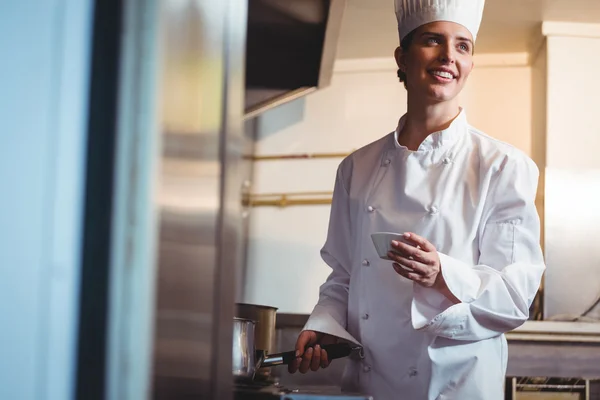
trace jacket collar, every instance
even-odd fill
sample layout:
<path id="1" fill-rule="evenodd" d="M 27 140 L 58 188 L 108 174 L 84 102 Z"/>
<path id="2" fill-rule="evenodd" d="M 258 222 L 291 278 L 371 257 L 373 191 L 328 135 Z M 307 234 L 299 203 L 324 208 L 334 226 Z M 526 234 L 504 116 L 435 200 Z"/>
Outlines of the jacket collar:
<path id="1" fill-rule="evenodd" d="M 461 137 L 468 127 L 466 116 L 466 113 L 461 107 L 460 112 L 447 129 L 430 134 L 422 143 L 417 151 L 428 151 L 446 147 L 452 144 L 460 137 Z M 394 144 L 396 149 L 409 150 L 404 146 L 400 145 L 398 141 L 398 136 L 405 124 L 407 115 L 405 114 L 400 120 L 397 128 L 394 134 Z"/>

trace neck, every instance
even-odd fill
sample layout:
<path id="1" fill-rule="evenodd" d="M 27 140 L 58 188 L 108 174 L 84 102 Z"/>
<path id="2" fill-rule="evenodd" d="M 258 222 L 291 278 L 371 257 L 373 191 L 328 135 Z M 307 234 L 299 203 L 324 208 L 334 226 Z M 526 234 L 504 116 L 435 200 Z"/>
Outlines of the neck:
<path id="1" fill-rule="evenodd" d="M 408 109 L 405 123 L 399 137 L 400 144 L 405 146 L 412 150 L 417 150 L 420 145 L 430 134 L 447 129 L 460 112 L 460 108 L 457 100 L 432 104 L 425 104 L 421 101 L 417 101 L 409 95 L 408 102 Z"/>

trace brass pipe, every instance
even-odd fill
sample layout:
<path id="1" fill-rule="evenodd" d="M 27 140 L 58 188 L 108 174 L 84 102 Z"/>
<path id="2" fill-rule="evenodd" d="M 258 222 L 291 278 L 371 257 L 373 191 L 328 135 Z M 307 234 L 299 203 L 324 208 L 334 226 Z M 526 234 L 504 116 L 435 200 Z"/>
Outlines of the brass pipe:
<path id="1" fill-rule="evenodd" d="M 251 207 L 266 207 L 266 206 L 283 208 L 292 206 L 323 205 L 329 205 L 332 203 L 332 199 L 315 199 L 293 200 L 284 197 L 274 200 L 250 200 L 249 205 Z"/>
<path id="2" fill-rule="evenodd" d="M 320 159 L 339 158 L 343 158 L 347 157 L 350 153 L 302 153 L 298 154 L 276 155 L 257 155 L 247 156 L 244 158 L 253 161 L 262 161 L 285 160 L 293 160 Z"/>
<path id="3" fill-rule="evenodd" d="M 314 191 L 312 192 L 304 192 L 282 193 L 270 193 L 252 194 L 251 197 L 255 199 L 262 199 L 276 197 L 283 197 L 281 196 L 290 197 L 295 197 L 318 196 L 332 196 L 334 192 L 328 191 Z"/>
<path id="4" fill-rule="evenodd" d="M 270 193 L 254 195 L 250 195 L 243 198 L 243 205 L 247 207 L 264 207 L 269 206 L 282 208 L 291 206 L 322 205 L 329 205 L 332 201 L 332 192 L 307 192 L 285 193 Z"/>

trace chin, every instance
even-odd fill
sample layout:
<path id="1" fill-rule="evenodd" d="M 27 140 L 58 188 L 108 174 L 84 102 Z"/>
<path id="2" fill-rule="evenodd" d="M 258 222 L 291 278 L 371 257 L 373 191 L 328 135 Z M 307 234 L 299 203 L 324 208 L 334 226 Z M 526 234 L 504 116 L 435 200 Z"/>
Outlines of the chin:
<path id="1" fill-rule="evenodd" d="M 462 86 L 457 84 L 449 85 L 438 85 L 427 82 L 423 82 L 413 87 L 409 87 L 409 92 L 420 93 L 422 99 L 428 103 L 438 103 L 452 101 L 459 95 L 462 89 Z"/>
<path id="2" fill-rule="evenodd" d="M 437 88 L 433 88 L 435 89 L 429 91 L 429 99 L 435 102 L 445 102 L 454 100 L 458 95 L 460 91 L 456 90 L 450 90 Z"/>

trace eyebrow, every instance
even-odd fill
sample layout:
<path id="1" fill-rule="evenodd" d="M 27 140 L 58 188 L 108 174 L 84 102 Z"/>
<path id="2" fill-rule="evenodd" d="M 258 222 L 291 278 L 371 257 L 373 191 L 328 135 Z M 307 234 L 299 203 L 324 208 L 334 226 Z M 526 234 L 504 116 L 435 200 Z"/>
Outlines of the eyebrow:
<path id="1" fill-rule="evenodd" d="M 424 32 L 420 35 L 422 36 L 426 36 L 428 35 L 430 36 L 441 37 L 445 36 L 443 34 L 434 32 Z M 473 41 L 470 39 L 466 37 L 461 36 L 457 38 L 457 39 L 461 41 L 465 41 L 470 43 L 473 44 Z"/>

